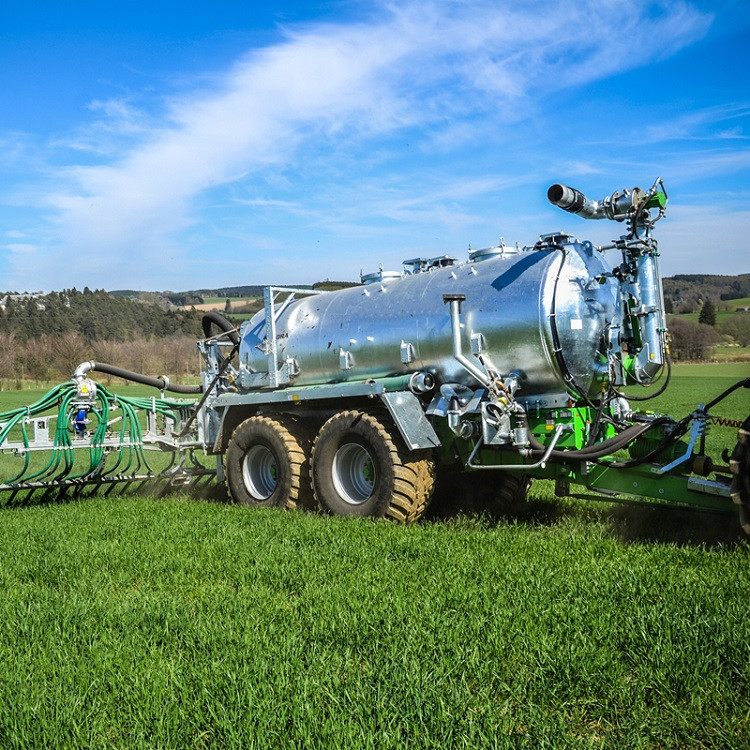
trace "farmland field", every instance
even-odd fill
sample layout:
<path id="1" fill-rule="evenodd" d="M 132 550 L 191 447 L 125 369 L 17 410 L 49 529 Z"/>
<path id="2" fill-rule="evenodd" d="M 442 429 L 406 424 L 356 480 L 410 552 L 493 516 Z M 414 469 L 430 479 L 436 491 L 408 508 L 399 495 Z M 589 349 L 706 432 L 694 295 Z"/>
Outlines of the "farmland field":
<path id="1" fill-rule="evenodd" d="M 225 309 L 226 300 L 229 299 L 232 308 L 236 308 L 251 304 L 262 307 L 262 298 L 253 297 L 237 298 L 210 298 L 204 298 L 204 303 L 192 305 L 185 305 L 183 309 L 189 309 L 193 308 L 199 311 L 208 311 L 213 310 L 223 312 Z"/>
<path id="2" fill-rule="evenodd" d="M 490 516 L 434 519 L 409 527 L 297 513 L 259 511 L 177 495 L 159 499 L 135 496 L 101 497 L 0 509 L 0 748 L 60 747 L 165 748 L 750 748 L 750 619 L 748 613 L 750 554 L 733 517 L 554 499 L 546 483 L 536 484 L 527 505 Z M 654 407 L 680 417 L 748 374 L 748 365 L 676 366 L 672 386 Z M 748 391 L 742 389 L 714 409 L 717 414 L 741 420 L 750 412 Z M 709 439 L 731 448 L 737 430 L 716 427 Z M 0 411 L 9 408 L 6 393 L 0 393 Z M 11 406 L 34 398 L 26 391 Z"/>

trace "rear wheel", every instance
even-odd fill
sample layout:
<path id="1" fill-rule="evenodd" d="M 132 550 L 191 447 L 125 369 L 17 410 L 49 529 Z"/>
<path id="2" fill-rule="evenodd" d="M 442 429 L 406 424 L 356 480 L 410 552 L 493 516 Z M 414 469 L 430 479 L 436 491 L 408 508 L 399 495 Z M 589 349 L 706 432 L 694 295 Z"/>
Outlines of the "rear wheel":
<path id="1" fill-rule="evenodd" d="M 417 520 L 425 511 L 430 499 L 434 482 L 434 464 L 427 452 L 411 453 L 402 446 L 398 435 L 372 414 L 358 411 L 347 411 L 335 415 L 322 426 L 313 446 L 311 462 L 313 491 L 322 510 L 334 515 L 348 515 L 388 518 L 406 523 Z"/>
<path id="2" fill-rule="evenodd" d="M 750 534 L 750 417 L 748 417 L 741 426 L 738 433 L 738 441 L 730 458 L 730 469 L 733 475 L 730 491 L 732 499 L 739 507 L 740 524 L 745 532 Z"/>
<path id="3" fill-rule="evenodd" d="M 230 496 L 238 503 L 258 506 L 288 508 L 311 504 L 311 491 L 308 478 L 308 466 L 309 444 L 304 426 L 288 417 L 267 417 L 255 416 L 244 421 L 235 430 L 230 440 L 226 454 L 226 483 Z"/>

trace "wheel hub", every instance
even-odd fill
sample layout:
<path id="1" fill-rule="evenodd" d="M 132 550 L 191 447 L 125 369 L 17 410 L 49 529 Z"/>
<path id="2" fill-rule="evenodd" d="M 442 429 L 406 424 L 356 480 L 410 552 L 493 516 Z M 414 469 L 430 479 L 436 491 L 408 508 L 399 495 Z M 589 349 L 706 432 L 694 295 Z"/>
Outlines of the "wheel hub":
<path id="1" fill-rule="evenodd" d="M 266 500 L 272 495 L 278 484 L 276 459 L 271 451 L 265 445 L 254 445 L 245 455 L 242 465 L 242 474 L 244 483 L 251 496 L 258 500 Z"/>
<path id="2" fill-rule="evenodd" d="M 371 497 L 375 485 L 376 477 L 375 467 L 371 456 L 364 447 L 356 443 L 348 443 L 340 446 L 334 457 L 332 468 L 332 479 L 337 492 L 344 501 L 352 505 L 361 505 Z"/>

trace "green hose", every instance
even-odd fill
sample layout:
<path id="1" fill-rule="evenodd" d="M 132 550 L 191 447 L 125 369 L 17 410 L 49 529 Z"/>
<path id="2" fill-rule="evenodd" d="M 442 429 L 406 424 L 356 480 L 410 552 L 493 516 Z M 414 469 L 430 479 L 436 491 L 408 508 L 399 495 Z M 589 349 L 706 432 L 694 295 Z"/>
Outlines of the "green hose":
<path id="1" fill-rule="evenodd" d="M 189 414 L 195 402 L 158 398 L 138 397 L 130 398 L 112 394 L 103 386 L 98 384 L 94 403 L 82 402 L 75 381 L 52 387 L 34 404 L 0 412 L 0 451 L 5 454 L 13 452 L 22 459 L 21 467 L 13 466 L 11 472 L 6 469 L 10 461 L 4 458 L 0 463 L 0 489 L 10 490 L 67 483 L 103 480 L 110 481 L 171 475 L 178 451 L 173 454 L 166 467 L 157 472 L 148 462 L 144 436 L 145 413 L 150 412 L 158 416 L 158 421 L 170 420 L 178 426 Z M 48 448 L 37 447 L 28 427 L 32 420 L 41 417 L 49 418 L 51 443 Z M 206 470 L 195 458 L 192 450 L 182 450 L 179 465 L 198 470 Z M 87 421 L 84 444 L 76 422 L 79 412 L 85 409 Z M 40 453 L 41 461 L 32 459 L 32 454 Z M 117 419 L 112 414 L 117 410 L 121 412 Z"/>

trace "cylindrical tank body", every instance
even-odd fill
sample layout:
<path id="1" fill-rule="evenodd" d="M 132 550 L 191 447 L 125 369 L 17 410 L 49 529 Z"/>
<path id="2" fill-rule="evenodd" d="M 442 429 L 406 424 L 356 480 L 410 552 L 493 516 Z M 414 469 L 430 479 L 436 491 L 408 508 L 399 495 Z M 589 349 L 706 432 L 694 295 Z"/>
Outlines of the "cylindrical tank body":
<path id="1" fill-rule="evenodd" d="M 601 254 L 589 244 L 558 237 L 556 247 L 497 254 L 486 259 L 292 301 L 276 321 L 277 366 L 293 359 L 298 374 L 291 381 L 296 386 L 378 378 L 424 371 L 432 373 L 438 383 L 456 383 L 476 387 L 477 381 L 453 356 L 450 316 L 443 294 L 464 294 L 461 312 L 463 354 L 479 364 L 478 351 L 504 376 L 517 371 L 522 384 L 517 397 L 544 405 L 562 404 L 568 400 L 564 369 L 586 395 L 597 392 L 596 378 L 607 370 L 610 325 L 619 314 L 619 299 L 616 281 L 600 276 L 611 270 Z M 240 359 L 243 371 L 265 372 L 269 364 L 262 343 L 267 331 L 263 311 L 242 325 Z M 555 355 L 555 341 L 562 352 Z"/>

